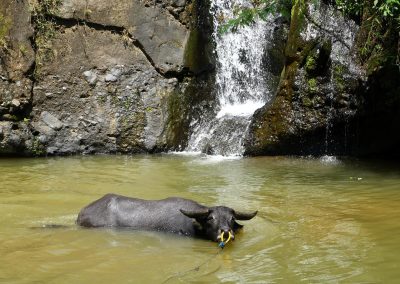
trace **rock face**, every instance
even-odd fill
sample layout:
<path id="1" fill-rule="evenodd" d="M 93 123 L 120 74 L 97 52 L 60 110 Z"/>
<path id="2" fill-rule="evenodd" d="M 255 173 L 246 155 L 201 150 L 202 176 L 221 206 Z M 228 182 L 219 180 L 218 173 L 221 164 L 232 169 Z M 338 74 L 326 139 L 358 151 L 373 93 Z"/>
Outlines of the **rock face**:
<path id="1" fill-rule="evenodd" d="M 100 152 L 143 152 L 154 148 L 158 137 L 161 133 L 153 128 L 162 127 L 165 123 L 160 104 L 162 98 L 172 93 L 178 80 L 165 78 L 154 69 L 141 50 L 129 42 L 124 43 L 122 35 L 106 30 L 97 30 L 86 26 L 73 26 L 69 28 L 65 28 L 52 39 L 52 50 L 58 51 L 52 55 L 52 60 L 42 67 L 40 71 L 41 79 L 34 87 L 33 109 L 32 113 L 35 118 L 32 124 L 37 129 L 46 137 L 48 154 L 58 153 L 63 154 L 81 152 L 85 153 Z M 46 123 L 51 129 L 41 127 L 44 117 L 45 110 L 50 110 L 57 115 L 62 127 L 53 127 Z M 146 126 L 152 122 L 158 115 L 158 125 Z"/>
<path id="2" fill-rule="evenodd" d="M 392 109 L 387 117 L 382 110 L 372 109 L 372 105 L 391 105 L 387 110 L 400 107 L 398 96 L 394 94 L 399 88 L 399 83 L 388 79 L 390 86 L 385 87 L 381 76 L 367 76 L 365 69 L 356 58 L 358 48 L 359 26 L 350 19 L 345 19 L 338 11 L 322 2 L 318 4 L 311 1 L 297 0 L 294 4 L 285 54 L 286 60 L 275 99 L 255 113 L 245 145 L 247 155 L 338 155 L 342 154 L 353 155 L 370 155 L 382 152 L 389 146 L 392 151 L 399 153 L 398 146 L 399 140 L 399 128 L 388 122 L 391 118 L 398 121 L 400 115 L 395 115 Z M 387 92 L 379 104 L 372 93 Z M 392 133 L 383 134 L 382 128 L 389 126 Z M 399 71 L 392 68 L 393 74 L 399 75 Z"/>
<path id="3" fill-rule="evenodd" d="M 209 1 L 193 0 L 85 0 L 38 1 L 34 0 L 1 0 L 0 5 L 0 155 L 57 155 L 103 153 L 137 153 L 184 149 L 191 133 L 191 122 L 212 114 L 216 103 L 214 85 L 215 80 L 212 35 L 213 31 Z M 246 155 L 331 154 L 369 155 L 374 154 L 387 154 L 400 156 L 400 72 L 395 54 L 398 61 L 399 34 L 395 27 L 381 27 L 379 43 L 379 48 L 370 48 L 368 38 L 373 16 L 366 8 L 361 23 L 346 19 L 326 1 L 295 0 L 293 4 L 287 39 L 285 20 L 280 29 L 275 29 L 273 48 L 264 52 L 272 63 L 265 67 L 274 75 L 270 83 L 278 86 L 276 98 L 255 113 L 245 143 Z M 369 50 L 359 57 L 360 50 Z"/>
<path id="4" fill-rule="evenodd" d="M 91 0 L 87 1 L 73 0 L 63 0 L 56 15 L 64 19 L 78 19 L 101 25 L 104 27 L 114 27 L 123 28 L 126 36 L 137 42 L 143 52 L 156 69 L 163 73 L 174 72 L 181 72 L 184 67 L 184 50 L 189 34 L 189 29 L 180 21 L 175 19 L 174 15 L 169 10 L 173 7 L 184 9 L 187 1 L 163 1 L 162 5 L 154 5 L 154 1 L 129 0 L 109 1 L 103 1 Z M 169 8 L 164 8 L 167 4 Z"/>
<path id="5" fill-rule="evenodd" d="M 61 155 L 81 153 L 134 153 L 158 151 L 169 148 L 178 148 L 181 143 L 180 139 L 175 139 L 177 130 L 171 121 L 184 118 L 174 116 L 171 101 L 183 96 L 197 74 L 210 69 L 211 61 L 204 62 L 204 54 L 193 54 L 193 49 L 201 50 L 206 43 L 199 42 L 197 38 L 208 38 L 203 34 L 208 32 L 199 21 L 202 5 L 194 1 L 146 1 L 142 0 L 92 1 L 62 0 L 59 5 L 48 7 L 36 2 L 6 0 L 0 7 L 0 20 L 8 24 L 1 41 L 8 45 L 1 49 L 0 82 L 0 154 L 21 155 Z M 203 60 L 204 66 L 193 65 Z M 34 40 L 34 51 L 29 38 Z M 26 50 L 21 48 L 22 44 L 26 45 Z M 11 15 L 9 20 L 3 15 Z M 17 31 L 17 27 L 22 27 L 22 31 Z"/>

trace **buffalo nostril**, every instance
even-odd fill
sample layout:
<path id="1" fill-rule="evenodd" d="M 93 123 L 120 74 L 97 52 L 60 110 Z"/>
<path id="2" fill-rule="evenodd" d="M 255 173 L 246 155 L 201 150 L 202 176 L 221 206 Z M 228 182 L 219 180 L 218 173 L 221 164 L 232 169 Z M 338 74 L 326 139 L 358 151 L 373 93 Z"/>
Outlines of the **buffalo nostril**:
<path id="1" fill-rule="evenodd" d="M 230 230 L 223 230 L 222 234 L 221 235 L 224 241 L 225 240 L 234 240 L 234 235 L 232 231 Z"/>
<path id="2" fill-rule="evenodd" d="M 235 238 L 232 230 L 228 229 L 220 229 L 218 230 L 217 241 L 220 242 L 227 243 Z"/>

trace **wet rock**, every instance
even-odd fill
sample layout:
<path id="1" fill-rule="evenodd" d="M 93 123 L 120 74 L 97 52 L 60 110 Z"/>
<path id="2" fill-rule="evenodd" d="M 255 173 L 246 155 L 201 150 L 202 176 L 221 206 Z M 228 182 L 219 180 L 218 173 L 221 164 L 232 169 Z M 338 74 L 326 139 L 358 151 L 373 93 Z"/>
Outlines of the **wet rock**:
<path id="1" fill-rule="evenodd" d="M 321 2 L 316 3 L 307 3 L 303 10 L 304 1 L 295 1 L 292 11 L 292 15 L 285 54 L 286 58 L 284 71 L 281 77 L 275 100 L 256 112 L 253 118 L 245 144 L 247 155 L 272 155 L 293 154 L 297 155 L 343 153 L 346 149 L 342 129 L 344 124 L 355 116 L 356 112 L 341 97 L 342 93 L 352 94 L 352 99 L 357 108 L 360 108 L 359 90 L 365 77 L 361 67 L 356 63 L 353 53 L 358 26 L 349 19 L 345 19 L 338 11 Z"/>
<path id="2" fill-rule="evenodd" d="M 212 147 L 208 142 L 203 148 L 201 152 L 208 155 L 214 155 L 214 151 Z"/>
<path id="3" fill-rule="evenodd" d="M 29 131 L 29 127 L 27 123 L 23 122 L 18 122 L 0 121 L 0 155 L 20 155 L 18 156 L 30 155 L 31 152 L 29 148 L 27 147 L 26 142 L 31 140 L 33 137 L 32 133 Z M 27 146 L 31 146 L 30 144 Z"/>
<path id="4" fill-rule="evenodd" d="M 53 155 L 57 154 L 58 148 L 56 147 L 49 147 L 46 149 L 46 153 L 49 155 Z"/>

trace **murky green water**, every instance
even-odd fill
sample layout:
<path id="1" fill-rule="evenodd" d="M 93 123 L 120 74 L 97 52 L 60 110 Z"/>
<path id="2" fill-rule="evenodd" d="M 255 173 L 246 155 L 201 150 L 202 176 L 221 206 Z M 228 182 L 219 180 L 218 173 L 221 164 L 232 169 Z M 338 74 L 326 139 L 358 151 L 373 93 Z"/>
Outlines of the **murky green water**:
<path id="1" fill-rule="evenodd" d="M 132 157 L 115 156 L 32 159 L 0 159 L 0 283 L 154 283 L 220 283 L 398 283 L 400 276 L 400 170 L 393 166 L 385 166 L 379 163 L 343 162 L 335 163 L 312 159 L 280 158 L 252 158 L 236 160 L 221 160 L 189 156 L 164 155 Z M 149 199 L 160 199 L 171 195 L 191 198 L 208 205 L 225 205 L 242 210 L 259 210 L 259 216 L 245 223 L 244 229 L 226 249 L 220 251 L 215 243 L 164 234 L 118 230 L 77 228 L 74 223 L 78 212 L 83 206 L 109 192 Z M 63 224 L 66 228 L 39 228 L 46 224 Z"/>

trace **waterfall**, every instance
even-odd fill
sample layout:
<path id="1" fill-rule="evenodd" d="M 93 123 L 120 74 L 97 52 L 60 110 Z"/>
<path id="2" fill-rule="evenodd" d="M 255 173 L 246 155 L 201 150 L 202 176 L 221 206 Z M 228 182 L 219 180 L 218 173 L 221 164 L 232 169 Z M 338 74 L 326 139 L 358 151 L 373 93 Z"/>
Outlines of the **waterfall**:
<path id="1" fill-rule="evenodd" d="M 221 34 L 218 31 L 221 19 L 234 18 L 233 10 L 239 7 L 247 7 L 251 5 L 249 0 L 212 0 L 211 8 L 214 24 L 213 38 L 215 42 L 216 66 L 216 78 L 217 106 L 213 116 L 192 123 L 192 133 L 188 143 L 187 151 L 201 151 L 209 154 L 229 156 L 240 156 L 244 153 L 243 141 L 247 132 L 253 113 L 267 102 L 270 96 L 268 89 L 268 81 L 269 75 L 265 68 L 266 62 L 265 52 L 273 30 L 273 24 L 258 20 L 252 26 L 239 28 L 236 32 Z"/>

